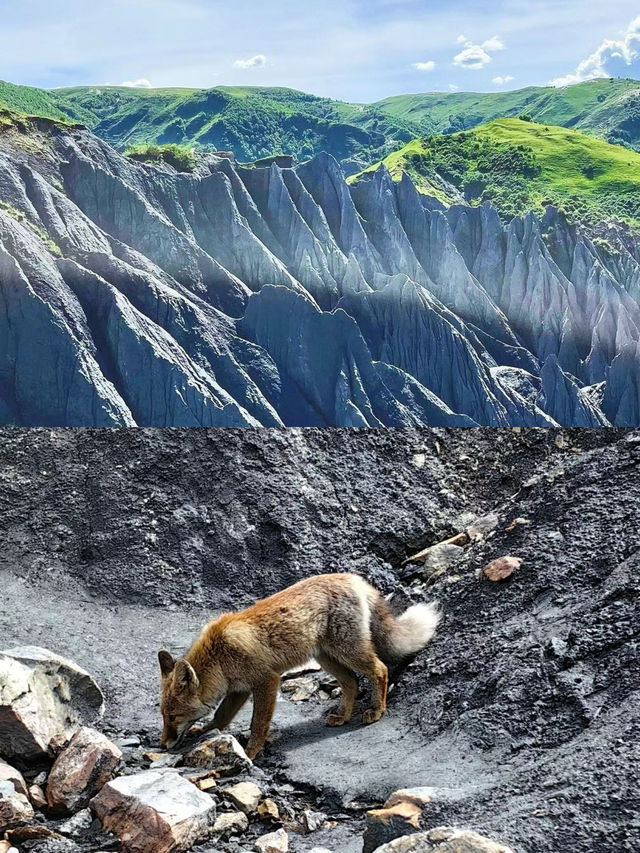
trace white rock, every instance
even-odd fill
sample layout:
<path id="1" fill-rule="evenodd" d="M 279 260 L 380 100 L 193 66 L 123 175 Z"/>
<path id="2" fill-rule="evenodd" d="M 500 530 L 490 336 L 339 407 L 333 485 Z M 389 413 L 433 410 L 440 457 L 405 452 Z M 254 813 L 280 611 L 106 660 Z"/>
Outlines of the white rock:
<path id="1" fill-rule="evenodd" d="M 204 793 L 174 770 L 147 770 L 134 775 L 120 777 L 107 783 L 91 802 L 92 810 L 100 819 L 106 831 L 116 833 L 120 839 L 123 853 L 167 853 L 171 851 L 186 851 L 196 843 L 212 837 L 215 818 L 215 803 L 211 797 Z"/>
<path id="2" fill-rule="evenodd" d="M 255 842 L 255 849 L 261 853 L 287 853 L 288 849 L 288 835 L 282 828 L 276 831 L 260 837 Z"/>
<path id="3" fill-rule="evenodd" d="M 34 816 L 34 811 L 28 798 L 25 794 L 17 790 L 13 783 L 8 780 L 0 780 L 0 831 L 12 824 L 28 821 Z"/>
<path id="4" fill-rule="evenodd" d="M 409 802 L 415 805 L 422 807 L 428 804 L 434 796 L 435 789 L 431 787 L 418 787 L 414 788 L 402 789 L 393 792 L 384 804 L 384 808 L 389 808 L 401 802 Z"/>
<path id="5" fill-rule="evenodd" d="M 454 853 L 508 853 L 514 853 L 511 849 L 488 838 L 479 835 L 474 832 L 450 827 L 439 827 L 423 833 L 418 833 L 398 838 L 378 848 L 374 853 Z"/>
<path id="6" fill-rule="evenodd" d="M 215 770 L 221 775 L 234 775 L 248 770 L 253 764 L 238 741 L 232 736 L 228 734 L 221 734 L 197 744 L 185 757 L 186 766 L 199 767 Z"/>
<path id="7" fill-rule="evenodd" d="M 79 836 L 90 827 L 93 821 L 93 816 L 90 808 L 85 808 L 78 812 L 63 823 L 56 826 L 56 831 L 64 835 L 75 837 Z"/>
<path id="8" fill-rule="evenodd" d="M 99 687 L 90 675 L 72 662 L 40 647 L 24 646 L 0 652 L 0 717 L 4 721 L 0 730 L 0 755 L 9 759 L 15 755 L 26 761 L 42 758 L 48 751 L 52 739 L 68 740 L 80 725 L 92 723 L 103 714 L 104 700 Z"/>
<path id="9" fill-rule="evenodd" d="M 227 837 L 236 834 L 243 834 L 248 828 L 249 823 L 246 814 L 239 812 L 232 812 L 218 815 L 213 828 L 215 833 Z"/>
<path id="10" fill-rule="evenodd" d="M 262 797 L 262 791 L 255 783 L 249 782 L 242 782 L 224 789 L 222 793 L 234 803 L 244 814 L 249 814 L 255 811 Z"/>

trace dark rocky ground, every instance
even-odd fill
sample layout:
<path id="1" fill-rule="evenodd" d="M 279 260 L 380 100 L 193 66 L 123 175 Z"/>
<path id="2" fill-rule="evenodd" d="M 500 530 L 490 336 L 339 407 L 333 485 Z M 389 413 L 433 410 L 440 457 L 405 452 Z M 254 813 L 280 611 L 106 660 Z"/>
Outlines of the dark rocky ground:
<path id="1" fill-rule="evenodd" d="M 389 712 L 378 725 L 363 728 L 357 719 L 342 731 L 323 728 L 328 701 L 279 701 L 274 739 L 258 762 L 274 781 L 306 791 L 311 806 L 346 817 L 332 830 L 292 839 L 294 852 L 321 845 L 346 853 L 361 850 L 359 807 L 381 803 L 394 788 L 426 784 L 436 791 L 422 818 L 426 826 L 461 824 L 510 843 L 517 851 L 592 853 L 636 849 L 639 842 L 640 674 L 638 663 L 640 568 L 640 432 L 616 430 L 160 431 L 4 430 L 0 447 L 0 514 L 3 605 L 0 615 L 0 648 L 30 641 L 70 656 L 97 676 L 107 695 L 106 731 L 139 734 L 147 745 L 158 741 L 156 650 L 162 646 L 180 652 L 215 610 L 244 604 L 313 572 L 355 570 L 401 601 L 426 597 L 441 600 L 446 618 L 431 647 L 410 666 L 392 692 Z M 472 519 L 492 511 L 499 517 L 495 534 L 466 548 L 457 565 L 429 583 L 402 566 L 405 556 L 462 530 Z M 499 584 L 479 579 L 478 572 L 489 560 L 506 554 L 522 557 L 522 568 L 510 579 Z"/>

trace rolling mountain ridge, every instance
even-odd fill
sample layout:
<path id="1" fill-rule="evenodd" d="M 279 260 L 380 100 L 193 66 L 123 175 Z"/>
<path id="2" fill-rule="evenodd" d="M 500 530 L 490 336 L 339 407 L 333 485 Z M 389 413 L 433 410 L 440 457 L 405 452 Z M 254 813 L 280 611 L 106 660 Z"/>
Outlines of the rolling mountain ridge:
<path id="1" fill-rule="evenodd" d="M 206 90 L 188 89 L 138 89 L 127 87 L 95 86 L 45 90 L 0 82 L 0 106 L 15 111 L 84 123 L 98 135 L 120 150 L 141 143 L 173 143 L 193 145 L 204 151 L 231 150 L 239 160 L 250 161 L 277 153 L 288 153 L 303 161 L 323 151 L 337 158 L 348 173 L 358 172 L 416 137 L 467 130 L 497 118 L 527 116 L 540 123 L 570 127 L 612 142 L 638 148 L 640 144 L 640 84 L 636 80 L 614 79 L 583 83 L 562 89 L 534 87 L 508 92 L 484 93 L 438 93 L 394 96 L 372 104 L 351 104 L 283 88 L 221 87 Z"/>

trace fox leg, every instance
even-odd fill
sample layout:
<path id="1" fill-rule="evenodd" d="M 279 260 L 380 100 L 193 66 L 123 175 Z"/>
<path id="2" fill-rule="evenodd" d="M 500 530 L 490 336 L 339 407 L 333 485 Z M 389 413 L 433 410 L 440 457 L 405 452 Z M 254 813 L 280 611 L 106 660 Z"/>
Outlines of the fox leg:
<path id="1" fill-rule="evenodd" d="M 368 644 L 366 647 L 350 656 L 349 665 L 356 671 L 362 673 L 372 684 L 372 708 L 364 711 L 362 717 L 364 723 L 369 724 L 379 720 L 385 711 L 388 682 L 388 671 L 386 666 L 378 657 L 372 645 Z"/>
<path id="2" fill-rule="evenodd" d="M 260 751 L 264 745 L 274 712 L 280 679 L 278 675 L 274 673 L 253 689 L 253 696 L 254 704 L 250 736 L 246 751 L 249 758 L 253 759 Z"/>
<path id="3" fill-rule="evenodd" d="M 212 723 L 212 728 L 216 728 L 221 730 L 226 728 L 244 705 L 250 696 L 249 692 L 240 691 L 227 694 L 215 713 Z"/>
<path id="4" fill-rule="evenodd" d="M 337 713 L 330 713 L 326 719 L 326 726 L 341 726 L 350 720 L 358 690 L 358 684 L 354 673 L 335 659 L 321 652 L 316 655 L 316 659 L 322 668 L 337 679 L 341 688 L 342 694 L 340 706 Z"/>

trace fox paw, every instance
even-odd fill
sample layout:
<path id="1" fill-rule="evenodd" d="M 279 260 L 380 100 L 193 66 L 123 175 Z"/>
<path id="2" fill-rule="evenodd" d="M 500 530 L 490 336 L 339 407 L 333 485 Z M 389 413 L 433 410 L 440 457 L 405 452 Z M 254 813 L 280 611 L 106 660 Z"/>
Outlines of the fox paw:
<path id="1" fill-rule="evenodd" d="M 374 708 L 363 711 L 362 720 L 364 724 L 370 724 L 375 722 L 379 720 L 384 712 L 380 709 L 372 709 Z"/>
<path id="2" fill-rule="evenodd" d="M 347 721 L 346 716 L 334 713 L 330 713 L 326 719 L 326 725 L 330 727 L 336 727 L 344 725 Z"/>

